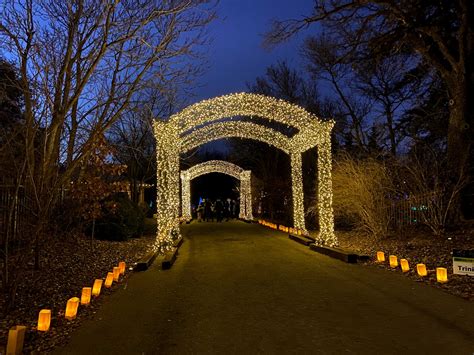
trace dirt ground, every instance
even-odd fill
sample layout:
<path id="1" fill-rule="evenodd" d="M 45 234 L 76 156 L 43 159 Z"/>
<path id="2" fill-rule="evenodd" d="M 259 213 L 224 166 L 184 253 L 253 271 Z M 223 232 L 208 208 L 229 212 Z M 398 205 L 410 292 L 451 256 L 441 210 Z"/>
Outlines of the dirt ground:
<path id="1" fill-rule="evenodd" d="M 93 316 L 107 298 L 117 288 L 116 284 L 110 289 L 102 288 L 102 295 L 88 307 L 82 307 L 76 319 L 72 321 L 65 321 L 64 316 L 65 306 L 68 299 L 72 297 L 80 297 L 82 288 L 92 285 L 96 278 L 104 278 L 119 261 L 125 261 L 129 266 L 138 260 L 150 247 L 154 240 L 154 236 L 128 240 L 127 242 L 94 241 L 92 245 L 90 240 L 83 237 L 72 237 L 67 240 L 60 240 L 48 243 L 43 250 L 41 270 L 34 270 L 33 265 L 28 265 L 28 269 L 22 278 L 17 291 L 15 306 L 12 311 L 0 319 L 0 355 L 7 341 L 8 331 L 14 325 L 27 325 L 24 351 L 27 355 L 34 350 L 43 353 L 47 352 L 55 346 L 64 342 L 72 331 L 85 319 Z M 52 323 L 50 331 L 42 333 L 36 331 L 38 314 L 41 309 L 52 309 Z M 4 302 L 0 299 L 0 311 Z M 124 277 L 128 278 L 130 272 Z"/>
<path id="2" fill-rule="evenodd" d="M 474 250 L 474 228 L 468 228 L 454 233 L 449 233 L 444 236 L 435 236 L 427 232 L 423 233 L 417 230 L 394 236 L 382 238 L 371 238 L 363 234 L 352 231 L 348 232 L 338 231 L 336 234 L 342 248 L 353 250 L 371 256 L 371 261 L 366 264 L 374 267 L 381 268 L 394 272 L 400 272 L 399 268 L 391 269 L 387 262 L 380 264 L 375 261 L 376 251 L 383 251 L 388 261 L 388 255 L 395 255 L 400 259 L 404 258 L 408 260 L 411 270 L 403 275 L 410 278 L 415 282 L 425 283 L 474 302 L 474 277 L 470 276 L 453 274 L 452 249 Z M 445 267 L 448 271 L 448 282 L 443 284 L 437 282 L 435 273 L 436 267 Z M 420 278 L 417 274 L 415 268 L 417 263 L 424 263 L 429 271 L 428 277 Z"/>

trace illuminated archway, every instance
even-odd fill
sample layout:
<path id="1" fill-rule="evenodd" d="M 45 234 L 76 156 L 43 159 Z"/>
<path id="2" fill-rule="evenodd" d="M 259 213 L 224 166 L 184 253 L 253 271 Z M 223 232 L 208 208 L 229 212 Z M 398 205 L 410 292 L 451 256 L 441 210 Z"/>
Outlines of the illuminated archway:
<path id="1" fill-rule="evenodd" d="M 179 235 L 180 211 L 180 190 L 179 157 L 181 153 L 217 139 L 235 137 L 260 140 L 281 149 L 290 155 L 293 199 L 293 224 L 295 228 L 306 230 L 304 216 L 302 169 L 302 153 L 313 147 L 318 148 L 318 204 L 320 232 L 317 238 L 317 243 L 332 246 L 338 245 L 334 232 L 334 221 L 332 204 L 331 155 L 331 132 L 335 121 L 322 121 L 316 116 L 298 106 L 285 101 L 257 94 L 239 93 L 219 97 L 197 103 L 170 117 L 168 121 L 154 121 L 154 127 L 157 144 L 157 203 L 158 233 L 156 247 L 164 250 L 168 249 L 174 238 Z M 240 120 L 232 120 L 233 117 L 256 117 L 290 127 L 298 131 L 295 135 L 288 136 L 264 125 Z"/>
<path id="2" fill-rule="evenodd" d="M 191 219 L 191 201 L 190 184 L 193 179 L 203 175 L 216 172 L 232 176 L 240 181 L 240 209 L 239 218 L 249 220 L 253 219 L 252 208 L 251 181 L 251 172 L 243 169 L 236 165 L 225 161 L 217 160 L 212 160 L 198 164 L 186 170 L 181 173 L 182 199 L 182 216 L 187 219 Z"/>

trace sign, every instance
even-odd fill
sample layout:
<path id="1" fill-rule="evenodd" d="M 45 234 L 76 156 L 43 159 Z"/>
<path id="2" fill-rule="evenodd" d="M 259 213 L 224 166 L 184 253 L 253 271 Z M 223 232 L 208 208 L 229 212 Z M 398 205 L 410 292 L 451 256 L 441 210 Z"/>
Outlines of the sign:
<path id="1" fill-rule="evenodd" d="M 465 250 L 453 249 L 453 273 L 456 274 L 474 276 L 474 250 Z"/>

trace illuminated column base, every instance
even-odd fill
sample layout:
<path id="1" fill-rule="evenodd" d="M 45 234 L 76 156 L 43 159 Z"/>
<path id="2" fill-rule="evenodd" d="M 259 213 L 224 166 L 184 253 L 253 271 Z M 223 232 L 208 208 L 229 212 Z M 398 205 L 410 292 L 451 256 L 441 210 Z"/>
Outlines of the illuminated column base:
<path id="1" fill-rule="evenodd" d="M 334 218 L 332 202 L 333 193 L 332 190 L 332 177 L 331 173 L 332 169 L 331 146 L 330 139 L 330 134 L 328 131 L 326 140 L 318 145 L 318 207 L 319 217 L 320 233 L 317 239 L 318 243 L 333 247 L 338 245 L 338 242 L 334 232 Z"/>
<path id="2" fill-rule="evenodd" d="M 239 213 L 239 218 L 242 219 L 246 219 L 245 211 L 246 209 L 246 204 L 245 197 L 243 191 L 243 183 L 241 179 L 240 182 L 240 194 L 239 198 L 240 202 Z"/>
<path id="3" fill-rule="evenodd" d="M 155 243 L 155 249 L 164 252 L 170 249 L 174 239 L 178 238 L 180 234 L 179 224 L 180 197 L 179 154 L 179 137 L 176 129 L 174 125 L 159 121 L 155 121 L 155 133 L 157 140 L 157 239 Z"/>
<path id="4" fill-rule="evenodd" d="M 304 196 L 302 174 L 302 155 L 299 151 L 295 153 L 291 153 L 290 157 L 291 159 L 291 171 L 292 183 L 293 217 L 293 224 L 295 228 L 302 230 L 306 232 L 305 220 L 304 215 Z"/>
<path id="5" fill-rule="evenodd" d="M 191 196 L 190 187 L 191 182 L 188 174 L 186 170 L 181 173 L 181 201 L 182 217 L 188 220 L 192 218 L 191 200 Z"/>
<path id="6" fill-rule="evenodd" d="M 251 171 L 244 171 L 240 174 L 241 188 L 241 209 L 244 205 L 243 213 L 241 213 L 243 219 L 249 220 L 253 220 L 252 203 L 251 180 Z"/>

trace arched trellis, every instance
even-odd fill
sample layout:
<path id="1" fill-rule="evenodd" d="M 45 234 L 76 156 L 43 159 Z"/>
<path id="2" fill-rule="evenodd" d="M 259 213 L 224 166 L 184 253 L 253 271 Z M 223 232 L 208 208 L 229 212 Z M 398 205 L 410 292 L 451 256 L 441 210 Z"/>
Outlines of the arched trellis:
<path id="1" fill-rule="evenodd" d="M 318 147 L 318 205 L 320 232 L 316 242 L 332 246 L 337 245 L 337 240 L 334 234 L 334 221 L 332 205 L 331 152 L 330 134 L 334 125 L 334 121 L 324 121 L 300 107 L 281 100 L 257 94 L 239 93 L 219 97 L 194 104 L 174 115 L 167 121 L 154 121 L 155 136 L 157 140 L 157 210 L 158 226 L 157 247 L 166 249 L 171 243 L 173 237 L 179 235 L 180 211 L 180 188 L 179 159 L 180 154 L 205 143 L 221 138 L 236 137 L 260 140 L 285 151 L 290 155 L 293 199 L 294 227 L 305 230 L 302 173 L 302 153 L 313 147 Z M 258 117 L 292 127 L 299 131 L 289 138 L 275 130 L 255 123 L 236 120 L 219 120 L 238 116 Z"/>
<path id="2" fill-rule="evenodd" d="M 229 162 L 218 160 L 212 160 L 198 164 L 186 170 L 181 172 L 182 200 L 182 216 L 185 218 L 191 218 L 191 201 L 190 184 L 192 180 L 200 176 L 214 172 L 228 175 L 240 180 L 240 210 L 239 217 L 243 219 L 249 220 L 253 219 L 252 208 L 251 179 L 251 171 L 245 170 L 238 166 Z"/>

